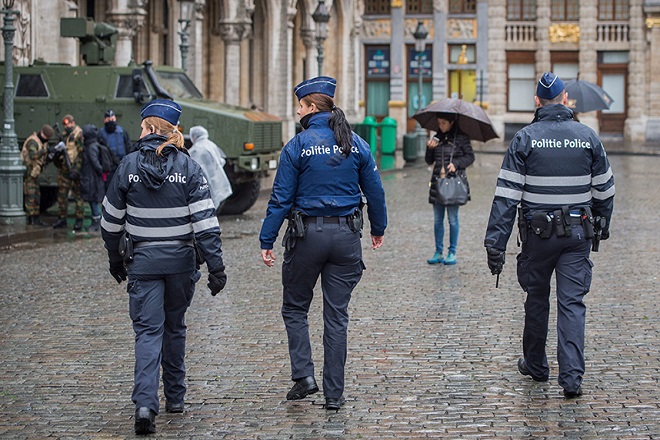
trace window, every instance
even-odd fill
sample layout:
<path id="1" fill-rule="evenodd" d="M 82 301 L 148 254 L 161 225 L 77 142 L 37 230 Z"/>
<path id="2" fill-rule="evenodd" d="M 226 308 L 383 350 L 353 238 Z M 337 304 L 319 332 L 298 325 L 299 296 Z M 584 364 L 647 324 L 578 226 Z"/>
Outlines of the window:
<path id="1" fill-rule="evenodd" d="M 508 94 L 508 111 L 529 111 L 533 112 L 535 108 L 534 96 L 536 91 L 536 79 L 534 52 L 530 51 L 526 52 L 523 51 L 519 52 L 507 52 L 507 65 L 508 76 L 507 80 Z"/>
<path id="2" fill-rule="evenodd" d="M 449 14 L 472 14 L 476 13 L 476 0 L 449 0 Z"/>
<path id="3" fill-rule="evenodd" d="M 365 46 L 366 54 L 366 114 L 374 116 L 378 119 L 381 119 L 389 114 L 390 85 L 389 81 L 390 75 L 390 46 Z"/>
<path id="4" fill-rule="evenodd" d="M 433 0 L 406 0 L 406 14 L 433 14 Z"/>
<path id="5" fill-rule="evenodd" d="M 365 15 L 390 15 L 391 11 L 391 0 L 365 0 Z"/>
<path id="6" fill-rule="evenodd" d="M 551 70 L 565 82 L 569 80 L 574 80 L 578 78 L 579 70 L 579 53 L 570 51 L 556 51 L 551 53 Z"/>
<path id="7" fill-rule="evenodd" d="M 35 98 L 42 97 L 47 97 L 49 96 L 47 88 L 40 74 L 21 74 L 18 79 L 15 97 L 31 97 Z"/>
<path id="8" fill-rule="evenodd" d="M 536 21 L 536 0 L 507 0 L 507 20 L 512 21 Z"/>
<path id="9" fill-rule="evenodd" d="M 472 64 L 476 62 L 476 56 L 475 45 L 469 44 L 471 45 L 464 44 L 460 45 L 448 45 L 449 64 Z"/>
<path id="10" fill-rule="evenodd" d="M 598 20 L 629 20 L 629 0 L 600 0 L 598 7 Z"/>
<path id="11" fill-rule="evenodd" d="M 562 21 L 579 21 L 579 2 L 576 0 L 551 0 L 551 20 Z"/>

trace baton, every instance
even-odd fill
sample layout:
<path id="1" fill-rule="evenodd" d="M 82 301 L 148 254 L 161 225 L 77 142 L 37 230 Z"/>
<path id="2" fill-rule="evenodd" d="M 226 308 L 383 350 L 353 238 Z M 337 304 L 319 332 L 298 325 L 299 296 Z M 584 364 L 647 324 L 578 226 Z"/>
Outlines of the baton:
<path id="1" fill-rule="evenodd" d="M 496 279 L 496 283 L 495 287 L 498 288 L 499 286 L 499 279 L 500 275 L 498 272 Z"/>

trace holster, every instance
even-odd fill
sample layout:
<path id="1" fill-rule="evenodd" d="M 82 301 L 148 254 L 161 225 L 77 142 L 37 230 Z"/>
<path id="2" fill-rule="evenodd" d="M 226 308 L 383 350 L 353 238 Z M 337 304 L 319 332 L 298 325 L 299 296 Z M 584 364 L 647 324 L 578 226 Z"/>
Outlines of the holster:
<path id="1" fill-rule="evenodd" d="M 129 233 L 125 230 L 120 239 L 118 247 L 118 251 L 123 260 L 124 264 L 128 265 L 128 264 L 132 262 L 133 258 L 133 242 Z"/>
<path id="2" fill-rule="evenodd" d="M 306 227 L 304 223 L 304 218 L 305 216 L 301 211 L 293 210 L 288 214 L 288 224 L 283 238 L 282 245 L 288 251 L 292 250 L 295 246 L 297 239 L 304 239 L 306 231 Z"/>
<path id="3" fill-rule="evenodd" d="M 581 208 L 581 217 L 583 229 L 584 229 L 585 237 L 588 240 L 592 240 L 594 237 L 594 219 L 590 209 L 588 208 Z"/>
<path id="4" fill-rule="evenodd" d="M 545 239 L 549 238 L 552 234 L 553 228 L 553 221 L 547 213 L 543 211 L 537 211 L 531 213 L 531 219 L 529 224 L 534 233 L 540 237 Z"/>
<path id="5" fill-rule="evenodd" d="M 522 207 L 518 207 L 518 217 L 519 239 L 519 245 L 527 243 L 528 233 L 528 226 L 527 221 L 523 213 Z"/>
<path id="6" fill-rule="evenodd" d="M 353 214 L 349 215 L 347 218 L 348 225 L 353 233 L 359 232 L 362 237 L 363 219 L 363 213 L 361 209 L 356 208 Z"/>

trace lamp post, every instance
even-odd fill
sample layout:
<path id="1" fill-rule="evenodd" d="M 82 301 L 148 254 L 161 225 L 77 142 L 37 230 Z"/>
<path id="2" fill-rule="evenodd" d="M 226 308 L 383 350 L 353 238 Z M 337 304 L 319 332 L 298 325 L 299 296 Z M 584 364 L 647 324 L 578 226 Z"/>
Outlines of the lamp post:
<path id="1" fill-rule="evenodd" d="M 325 0 L 318 0 L 318 5 L 315 11 L 312 15 L 312 18 L 316 24 L 317 28 L 317 37 L 316 35 L 318 55 L 317 57 L 318 67 L 318 75 L 322 75 L 322 68 L 324 56 L 323 51 L 323 45 L 324 41 L 327 37 L 327 24 L 330 18 L 330 15 L 325 5 Z"/>
<path id="2" fill-rule="evenodd" d="M 428 32 L 424 25 L 422 20 L 419 20 L 415 31 L 413 35 L 415 39 L 415 47 L 417 56 L 418 68 L 418 103 L 417 110 L 420 110 L 422 107 L 422 97 L 423 75 L 423 57 L 425 49 L 426 39 L 428 35 Z"/>
<path id="3" fill-rule="evenodd" d="M 14 5 L 14 0 L 3 0 L 3 8 L 0 12 L 4 15 L 2 31 L 4 42 L 4 123 L 2 129 L 2 139 L 0 147 L 0 221 L 6 224 L 25 224 L 25 214 L 23 208 L 23 175 L 25 168 L 22 163 L 15 131 L 14 108 L 13 61 L 12 55 L 15 30 L 14 24 L 15 16 L 21 12 L 12 9 Z"/>
<path id="4" fill-rule="evenodd" d="M 189 32 L 188 32 L 192 17 L 193 6 L 193 0 L 179 0 L 180 6 L 180 16 L 178 20 L 180 28 L 178 34 L 181 39 L 180 47 L 181 57 L 181 63 L 183 71 L 187 71 L 187 60 L 189 49 Z"/>

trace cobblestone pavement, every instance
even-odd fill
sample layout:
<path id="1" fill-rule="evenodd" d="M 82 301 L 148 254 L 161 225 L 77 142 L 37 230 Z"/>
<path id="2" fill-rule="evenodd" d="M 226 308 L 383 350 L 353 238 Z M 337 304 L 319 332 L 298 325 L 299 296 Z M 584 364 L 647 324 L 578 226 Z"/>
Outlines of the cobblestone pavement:
<path id="1" fill-rule="evenodd" d="M 281 297 L 280 268 L 282 248 L 277 247 L 278 265 L 269 269 L 261 263 L 257 236 L 268 198 L 264 196 L 243 216 L 221 217 L 229 285 L 214 299 L 201 282 L 188 314 L 188 390 L 185 414 L 159 414 L 155 438 L 299 439 L 490 438 L 660 439 L 660 338 L 658 260 L 660 156 L 612 156 L 617 192 L 611 239 L 601 245 L 601 253 L 591 255 L 595 265 L 592 292 L 587 296 L 586 369 L 582 398 L 565 400 L 557 383 L 555 312 L 553 305 L 548 353 L 551 364 L 551 380 L 540 384 L 518 374 L 515 364 L 521 352 L 523 295 L 515 279 L 516 238 L 510 241 L 505 269 L 498 289 L 486 266 L 483 237 L 502 154 L 480 154 L 469 172 L 473 198 L 462 210 L 458 266 L 430 266 L 425 261 L 433 253 L 432 210 L 427 201 L 427 180 L 431 172 L 423 165 L 383 174 L 390 216 L 384 247 L 374 252 L 363 242 L 367 270 L 351 301 L 345 407 L 336 413 L 323 410 L 322 392 L 295 403 L 284 400 L 291 383 L 284 327 L 279 313 Z M 0 328 L 0 438 L 77 438 L 104 439 L 133 437 L 132 373 L 133 341 L 125 284 L 117 285 L 107 272 L 106 256 L 99 236 L 15 247 L 0 253 Z M 314 299 L 310 319 L 318 381 L 322 362 L 321 300 Z"/>

